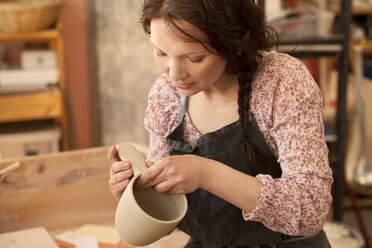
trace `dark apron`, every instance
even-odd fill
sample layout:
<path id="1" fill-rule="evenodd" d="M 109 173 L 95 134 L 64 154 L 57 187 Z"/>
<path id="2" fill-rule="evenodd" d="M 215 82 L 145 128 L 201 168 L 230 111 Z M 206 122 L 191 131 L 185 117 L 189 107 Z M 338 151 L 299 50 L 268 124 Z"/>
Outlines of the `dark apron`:
<path id="1" fill-rule="evenodd" d="M 242 210 L 220 198 L 202 189 L 199 189 L 187 195 L 188 205 L 188 210 L 185 217 L 177 227 L 192 237 L 192 241 L 185 246 L 189 248 L 252 247 L 314 247 L 321 248 L 330 246 L 323 230 L 317 235 L 313 237 L 294 237 L 275 232 L 265 227 L 262 223 L 253 221 L 245 221 L 242 216 Z M 193 154 L 218 161 L 235 169 L 252 176 L 256 175 L 250 167 L 249 156 L 245 144 L 242 132 L 238 121 L 228 125 L 216 131 L 204 135 L 199 138 L 194 146 L 184 143 L 182 123 L 188 104 L 188 97 L 186 97 L 176 127 L 167 137 L 167 142 L 170 148 L 170 155 Z M 251 115 L 249 127 L 246 134 L 255 145 L 266 155 L 275 158 L 259 129 L 256 122 Z"/>

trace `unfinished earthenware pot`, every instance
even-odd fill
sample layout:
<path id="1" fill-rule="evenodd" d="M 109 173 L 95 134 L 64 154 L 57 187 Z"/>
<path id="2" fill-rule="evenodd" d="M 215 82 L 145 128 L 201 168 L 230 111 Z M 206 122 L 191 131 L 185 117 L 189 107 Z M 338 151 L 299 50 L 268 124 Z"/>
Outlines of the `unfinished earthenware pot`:
<path id="1" fill-rule="evenodd" d="M 161 194 L 150 188 L 140 191 L 133 191 L 133 186 L 136 180 L 147 168 L 144 160 L 141 154 L 135 147 L 128 143 L 118 143 L 116 147 L 119 157 L 123 160 L 130 160 L 134 176 L 124 191 L 116 210 L 115 222 L 116 228 L 123 241 L 131 245 L 138 246 L 142 246 L 150 244 L 170 233 L 183 218 L 187 211 L 187 200 L 185 195 L 169 195 Z"/>

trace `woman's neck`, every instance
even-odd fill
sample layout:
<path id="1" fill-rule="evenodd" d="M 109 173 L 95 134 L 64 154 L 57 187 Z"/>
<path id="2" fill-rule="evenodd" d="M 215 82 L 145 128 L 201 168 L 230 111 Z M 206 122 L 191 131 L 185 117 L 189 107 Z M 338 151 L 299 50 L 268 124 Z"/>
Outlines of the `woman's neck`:
<path id="1" fill-rule="evenodd" d="M 220 78 L 218 82 L 217 82 L 211 87 L 195 95 L 196 96 L 204 99 L 204 101 L 208 102 L 213 105 L 216 104 L 225 104 L 231 101 L 231 100 L 235 101 L 237 99 L 238 95 L 239 86 L 238 83 L 238 75 L 227 75 L 226 73 L 226 75 Z"/>
<path id="2" fill-rule="evenodd" d="M 188 108 L 188 111 L 191 121 L 200 134 L 203 134 L 214 131 L 239 119 L 238 110 L 238 85 L 237 81 L 226 81 L 227 87 L 214 87 L 211 89 L 199 93 L 190 97 Z"/>

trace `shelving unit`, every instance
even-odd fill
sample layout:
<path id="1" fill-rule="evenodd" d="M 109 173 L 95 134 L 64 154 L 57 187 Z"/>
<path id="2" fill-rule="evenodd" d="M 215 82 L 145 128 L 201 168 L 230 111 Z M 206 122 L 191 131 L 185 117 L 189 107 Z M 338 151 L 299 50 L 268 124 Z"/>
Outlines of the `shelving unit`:
<path id="1" fill-rule="evenodd" d="M 0 43 L 42 41 L 48 43 L 50 48 L 56 50 L 59 75 L 59 79 L 58 86 L 47 90 L 29 93 L 11 94 L 0 94 L 0 123 L 40 120 L 52 119 L 57 124 L 61 127 L 62 135 L 62 150 L 69 150 L 68 120 L 66 106 L 66 93 L 64 70 L 63 43 L 61 33 L 61 26 L 59 23 L 55 28 L 46 30 L 28 33 L 4 34 L 0 34 Z"/>
<path id="2" fill-rule="evenodd" d="M 372 15 L 372 4 L 370 3 L 366 3 L 361 6 L 362 5 L 357 5 L 353 4 L 352 9 L 352 15 L 353 17 L 358 16 L 365 16 Z M 363 49 L 363 53 L 368 54 L 372 54 L 372 40 L 369 36 L 368 38 L 367 36 L 366 43 Z"/>
<path id="3" fill-rule="evenodd" d="M 348 53 L 349 49 L 349 37 L 350 35 L 349 24 L 351 20 L 351 0 L 341 0 L 341 6 L 338 14 L 339 20 L 339 29 L 338 33 L 320 37 L 292 38 L 287 38 L 280 34 L 278 50 L 299 58 L 331 56 L 337 58 L 338 81 L 337 98 L 337 102 L 335 139 L 331 145 L 335 148 L 333 153 L 330 153 L 329 161 L 333 172 L 334 181 L 333 186 L 333 220 L 342 221 L 343 196 L 344 188 L 344 170 L 346 127 L 346 90 L 349 67 Z M 264 7 L 265 1 L 259 0 L 259 4 Z"/>

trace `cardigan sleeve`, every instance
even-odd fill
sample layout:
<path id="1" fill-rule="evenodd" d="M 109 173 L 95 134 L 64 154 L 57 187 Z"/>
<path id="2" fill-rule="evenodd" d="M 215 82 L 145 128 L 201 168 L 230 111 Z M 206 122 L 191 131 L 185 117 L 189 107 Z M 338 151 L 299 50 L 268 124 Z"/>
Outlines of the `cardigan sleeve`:
<path id="1" fill-rule="evenodd" d="M 167 145 L 166 138 L 175 127 L 176 123 L 181 107 L 181 97 L 173 85 L 169 78 L 162 74 L 154 83 L 150 89 L 148 97 L 148 104 L 145 112 L 144 125 L 148 132 L 149 136 L 149 147 L 147 155 L 147 160 L 150 161 L 155 162 L 164 157 L 169 155 L 169 146 Z"/>
<path id="2" fill-rule="evenodd" d="M 272 230 L 291 235 L 302 235 L 311 236 L 318 233 L 326 220 L 329 208 L 332 201 L 331 193 L 331 187 L 333 180 L 328 160 L 328 150 L 324 137 L 322 106 L 322 97 L 319 89 L 306 67 L 301 61 L 293 58 L 283 65 L 277 72 L 277 81 L 272 104 L 272 123 L 268 132 L 272 141 L 271 145 L 277 155 L 282 171 L 281 178 L 274 179 L 268 175 L 259 175 L 255 177 L 259 180 L 261 187 L 260 194 L 255 209 L 250 213 L 243 211 L 243 216 L 245 220 L 259 221 Z"/>

